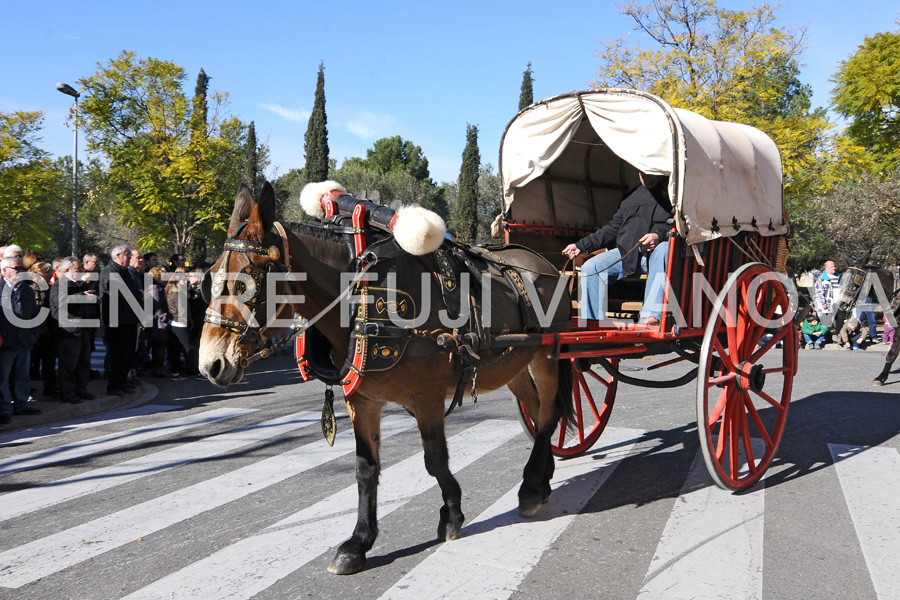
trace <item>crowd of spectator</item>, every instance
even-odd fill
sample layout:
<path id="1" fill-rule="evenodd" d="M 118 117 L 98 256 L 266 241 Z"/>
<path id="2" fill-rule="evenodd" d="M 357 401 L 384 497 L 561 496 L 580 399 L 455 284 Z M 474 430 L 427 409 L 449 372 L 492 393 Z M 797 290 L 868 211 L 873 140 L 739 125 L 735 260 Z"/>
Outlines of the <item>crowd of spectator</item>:
<path id="1" fill-rule="evenodd" d="M 11 423 L 13 416 L 41 414 L 41 410 L 30 401 L 39 396 L 77 405 L 97 398 L 87 388 L 92 379 L 106 379 L 106 395 L 125 396 L 139 388 L 141 376 L 179 380 L 198 375 L 199 341 L 206 307 L 199 289 L 206 264 L 188 267 L 183 254 L 172 255 L 167 264 L 160 264 L 157 253 L 142 253 L 123 244 L 111 248 L 108 263 L 102 268 L 99 255 L 93 253 L 45 260 L 33 252 L 25 253 L 18 245 L 0 246 L 0 299 L 0 425 Z M 103 369 L 92 367 L 91 357 L 101 339 L 106 349 Z"/>

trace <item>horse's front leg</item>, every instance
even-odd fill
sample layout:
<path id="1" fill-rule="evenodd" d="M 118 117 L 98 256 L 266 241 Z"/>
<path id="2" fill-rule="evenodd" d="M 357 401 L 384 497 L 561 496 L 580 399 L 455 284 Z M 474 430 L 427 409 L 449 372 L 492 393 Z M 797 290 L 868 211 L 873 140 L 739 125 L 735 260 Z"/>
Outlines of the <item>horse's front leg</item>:
<path id="1" fill-rule="evenodd" d="M 380 406 L 375 404 L 358 406 L 359 402 L 352 404 L 348 402 L 347 406 L 353 426 L 356 442 L 356 454 L 357 458 L 356 473 L 358 485 L 358 520 L 351 538 L 342 543 L 327 570 L 333 573 L 344 575 L 356 573 L 362 570 L 365 564 L 366 554 L 373 546 L 378 534 L 377 515 L 377 487 L 380 468 L 379 456 L 380 444 Z"/>
<path id="2" fill-rule="evenodd" d="M 438 539 L 442 541 L 454 540 L 458 537 L 465 519 L 461 509 L 461 488 L 449 468 L 449 457 L 444 428 L 444 407 L 443 398 L 436 396 L 432 401 L 425 403 L 416 399 L 414 405 L 417 422 L 423 445 L 425 466 L 428 473 L 436 479 L 441 490 L 444 503 L 440 510 L 440 518 L 437 533 Z"/>
<path id="3" fill-rule="evenodd" d="M 886 382 L 888 375 L 895 361 L 900 353 L 900 337 L 895 336 L 890 349 L 886 357 L 884 366 L 880 374 L 873 380 L 873 385 L 880 386 Z"/>

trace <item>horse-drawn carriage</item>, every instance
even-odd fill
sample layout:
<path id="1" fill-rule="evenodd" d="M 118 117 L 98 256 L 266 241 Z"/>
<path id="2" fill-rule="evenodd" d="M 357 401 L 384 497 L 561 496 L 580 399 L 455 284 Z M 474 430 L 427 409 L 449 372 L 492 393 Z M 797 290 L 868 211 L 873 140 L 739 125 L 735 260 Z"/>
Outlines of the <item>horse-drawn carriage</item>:
<path id="1" fill-rule="evenodd" d="M 267 185 L 258 201 L 244 187 L 237 196 L 224 252 L 203 283 L 210 302 L 201 343 L 201 370 L 222 386 L 240 380 L 248 364 L 272 353 L 273 339 L 301 314 L 308 320 L 297 344 L 297 360 L 304 378 L 317 378 L 328 385 L 322 429 L 333 428 L 330 388 L 341 386 L 356 437 L 360 516 L 352 537 L 340 547 L 329 569 L 339 574 L 360 571 L 377 534 L 374 494 L 378 481 L 381 407 L 390 400 L 406 408 L 416 419 L 423 442 L 427 471 L 438 480 L 444 501 L 438 528 L 439 539 L 455 539 L 462 528 L 461 491 L 449 468 L 443 425 L 448 397 L 457 405 L 463 393 L 508 386 L 515 396 L 524 427 L 535 438 L 519 492 L 519 512 L 532 516 L 550 496 L 555 454 L 565 456 L 586 452 L 597 440 L 608 422 L 619 381 L 661 387 L 697 381 L 698 431 L 710 474 L 720 486 L 737 490 L 752 486 L 770 465 L 784 429 L 797 361 L 797 338 L 790 293 L 782 279 L 789 230 L 782 204 L 781 164 L 777 148 L 767 136 L 748 126 L 713 122 L 638 91 L 610 90 L 561 95 L 521 111 L 506 128 L 501 148 L 505 247 L 472 248 L 444 238 L 443 222 L 421 209 L 395 211 L 352 197 L 334 181 L 306 188 L 300 201 L 314 219 L 307 224 L 282 225 L 275 220 L 274 194 Z M 564 290 L 562 247 L 608 221 L 628 190 L 636 185 L 639 172 L 666 176 L 673 209 L 661 318 L 655 326 L 633 322 L 643 283 L 626 281 L 611 288 L 612 320 L 584 321 L 572 317 L 570 297 Z M 690 362 L 698 367 L 670 381 L 639 381 L 618 371 L 619 360 L 670 353 L 675 357 L 657 365 Z M 466 293 L 466 274 L 479 281 Z"/>
<path id="2" fill-rule="evenodd" d="M 749 126 L 711 121 L 690 111 L 675 109 L 654 96 L 626 89 L 565 94 L 527 107 L 508 124 L 501 146 L 501 172 L 503 184 L 503 226 L 507 242 L 528 245 L 562 267 L 561 248 L 609 221 L 626 192 L 638 183 L 638 171 L 667 176 L 673 214 L 661 324 L 648 327 L 634 322 L 643 294 L 642 281 L 625 281 L 610 287 L 610 321 L 573 322 L 571 330 L 550 335 L 561 348 L 560 358 L 571 358 L 575 366 L 574 398 L 576 422 L 562 425 L 552 449 L 561 456 L 583 453 L 597 441 L 610 416 L 619 381 L 654 387 L 684 384 L 695 372 L 667 382 L 630 378 L 617 369 L 618 360 L 674 352 L 678 356 L 657 366 L 687 361 L 697 364 L 698 433 L 711 476 L 722 487 L 742 490 L 758 480 L 771 462 L 783 431 L 798 361 L 789 290 L 776 275 L 784 272 L 789 226 L 783 209 L 781 161 L 777 147 L 765 134 Z M 601 383 L 599 396 L 587 386 L 586 377 Z M 595 361 L 607 372 L 602 376 L 587 367 Z"/>

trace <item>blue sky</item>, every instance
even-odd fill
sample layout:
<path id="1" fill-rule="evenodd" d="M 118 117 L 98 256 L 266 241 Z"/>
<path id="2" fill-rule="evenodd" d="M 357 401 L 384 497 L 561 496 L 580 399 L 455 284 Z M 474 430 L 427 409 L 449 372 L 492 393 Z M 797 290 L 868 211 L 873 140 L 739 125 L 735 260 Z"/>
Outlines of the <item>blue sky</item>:
<path id="1" fill-rule="evenodd" d="M 327 2 L 205 2 L 158 0 L 148 3 L 95 1 L 81 2 L 6 2 L 0 27 L 0 111 L 37 110 L 45 112 L 42 147 L 55 155 L 72 154 L 72 133 L 64 124 L 72 100 L 53 89 L 58 81 L 74 84 L 125 49 L 179 64 L 188 72 L 187 90 L 190 94 L 201 66 L 212 79 L 210 88 L 231 93 L 229 111 L 246 122 L 255 121 L 258 137 L 271 148 L 270 177 L 303 165 L 303 136 L 313 100 L 318 64 L 324 59 L 330 153 L 339 163 L 346 157 L 363 155 L 379 137 L 399 135 L 424 148 L 435 181 L 454 181 L 458 176 L 467 123 L 478 124 L 481 159 L 496 166 L 499 143 L 506 124 L 516 114 L 522 74 L 529 60 L 533 63 L 535 100 L 589 87 L 599 63 L 596 54 L 602 40 L 628 36 L 632 23 L 617 12 L 615 2 L 592 0 L 523 1 L 373 2 L 334 0 Z M 813 106 L 829 105 L 830 80 L 840 61 L 853 53 L 867 35 L 899 28 L 900 8 L 896 0 L 865 0 L 856 4 L 840 0 L 795 0 L 778 11 L 781 26 L 808 25 L 801 80 L 814 88 Z M 718 5 L 734 9 L 750 8 L 747 1 L 721 0 Z"/>

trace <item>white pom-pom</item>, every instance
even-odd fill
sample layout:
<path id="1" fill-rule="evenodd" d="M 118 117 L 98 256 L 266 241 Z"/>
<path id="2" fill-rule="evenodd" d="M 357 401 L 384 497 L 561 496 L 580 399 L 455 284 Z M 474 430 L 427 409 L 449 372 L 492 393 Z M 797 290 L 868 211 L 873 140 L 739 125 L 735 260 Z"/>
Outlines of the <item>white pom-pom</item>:
<path id="1" fill-rule="evenodd" d="M 397 217 L 393 229 L 394 237 L 402 249 L 413 255 L 423 255 L 437 250 L 443 241 L 446 231 L 446 226 L 442 218 L 435 213 L 419 206 L 408 206 L 400 209 L 397 213 Z"/>
<path id="2" fill-rule="evenodd" d="M 305 185 L 300 195 L 300 200 L 301 206 L 306 213 L 315 218 L 320 218 L 324 217 L 325 213 L 321 203 L 322 197 L 329 194 L 333 191 L 339 191 L 342 193 L 347 193 L 345 187 L 334 181 L 329 181 L 320 182 L 312 182 Z"/>

